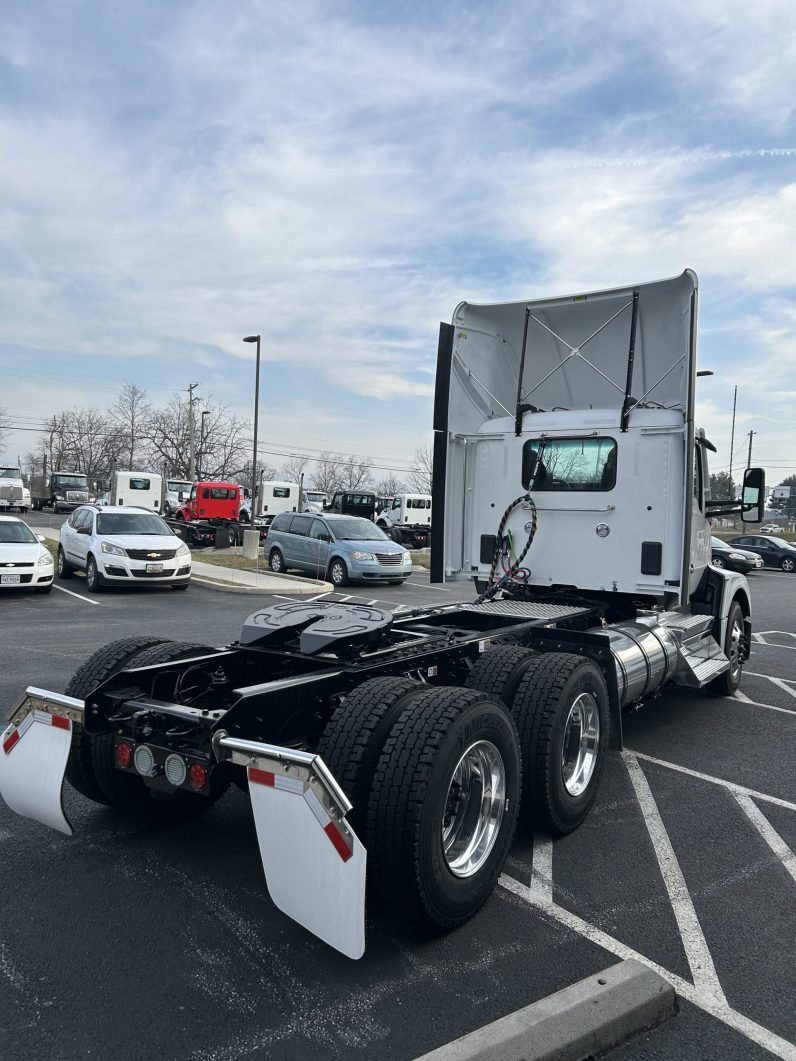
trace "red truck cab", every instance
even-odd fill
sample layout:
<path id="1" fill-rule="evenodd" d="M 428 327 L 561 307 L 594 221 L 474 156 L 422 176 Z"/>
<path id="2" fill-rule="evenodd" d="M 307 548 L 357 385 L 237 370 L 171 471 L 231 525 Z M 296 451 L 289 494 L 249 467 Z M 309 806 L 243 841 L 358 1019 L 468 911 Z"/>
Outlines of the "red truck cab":
<path id="1" fill-rule="evenodd" d="M 237 521 L 239 517 L 241 498 L 241 489 L 236 483 L 221 481 L 205 481 L 194 483 L 188 500 L 181 505 L 176 514 L 176 519 L 188 522 L 199 520 L 222 520 Z"/>

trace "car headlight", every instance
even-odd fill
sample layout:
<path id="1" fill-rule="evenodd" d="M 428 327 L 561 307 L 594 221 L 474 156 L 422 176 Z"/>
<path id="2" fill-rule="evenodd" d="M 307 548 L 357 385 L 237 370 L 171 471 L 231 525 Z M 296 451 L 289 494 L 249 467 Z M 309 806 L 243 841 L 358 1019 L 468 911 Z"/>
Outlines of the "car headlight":
<path id="1" fill-rule="evenodd" d="M 374 554 L 369 552 L 357 551 L 352 551 L 352 558 L 356 560 L 374 560 L 375 558 Z"/>
<path id="2" fill-rule="evenodd" d="M 184 543 L 182 543 L 177 550 L 176 556 L 190 556 L 190 550 L 188 546 Z"/>
<path id="3" fill-rule="evenodd" d="M 728 554 L 728 558 L 735 560 L 742 561 L 746 559 L 744 555 L 736 552 L 732 552 Z"/>
<path id="4" fill-rule="evenodd" d="M 406 551 L 403 558 L 403 563 L 411 565 L 412 563 L 412 558 L 410 552 Z"/>
<path id="5" fill-rule="evenodd" d="M 126 556 L 126 553 L 124 549 L 110 542 L 102 541 L 101 546 L 101 550 L 102 552 L 120 556 Z"/>
<path id="6" fill-rule="evenodd" d="M 44 567 L 53 565 L 53 559 L 49 552 L 43 552 L 40 556 L 37 562 L 37 566 L 41 566 Z"/>
<path id="7" fill-rule="evenodd" d="M 61 501 L 65 500 L 64 496 L 61 494 L 54 494 L 55 500 L 59 500 Z"/>

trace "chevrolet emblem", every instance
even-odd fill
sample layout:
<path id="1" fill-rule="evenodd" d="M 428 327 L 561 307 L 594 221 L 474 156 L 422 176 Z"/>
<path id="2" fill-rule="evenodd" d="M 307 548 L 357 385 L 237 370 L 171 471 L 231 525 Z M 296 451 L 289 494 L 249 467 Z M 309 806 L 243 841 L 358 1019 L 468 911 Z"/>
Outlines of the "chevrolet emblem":
<path id="1" fill-rule="evenodd" d="M 159 558 L 160 554 L 161 553 L 155 552 L 151 552 L 147 554 L 147 558 L 155 559 Z"/>

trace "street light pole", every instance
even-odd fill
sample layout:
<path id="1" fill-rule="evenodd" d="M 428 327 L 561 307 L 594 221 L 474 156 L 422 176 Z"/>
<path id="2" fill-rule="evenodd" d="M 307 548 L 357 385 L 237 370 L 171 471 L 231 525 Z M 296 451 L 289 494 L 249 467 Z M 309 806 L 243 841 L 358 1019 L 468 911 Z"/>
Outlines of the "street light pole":
<path id="1" fill-rule="evenodd" d="M 243 341 L 247 343 L 256 343 L 256 366 L 255 389 L 253 448 L 251 499 L 251 506 L 252 522 L 257 511 L 258 499 L 256 495 L 257 481 L 257 458 L 259 389 L 260 367 L 260 349 L 261 335 L 244 336 Z"/>

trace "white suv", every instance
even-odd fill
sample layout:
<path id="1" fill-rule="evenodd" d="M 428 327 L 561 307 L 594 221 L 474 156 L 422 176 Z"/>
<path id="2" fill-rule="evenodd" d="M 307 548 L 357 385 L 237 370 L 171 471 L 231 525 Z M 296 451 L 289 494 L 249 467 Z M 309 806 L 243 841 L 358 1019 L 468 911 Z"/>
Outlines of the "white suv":
<path id="1" fill-rule="evenodd" d="M 60 579 L 70 578 L 75 569 L 85 570 L 87 587 L 92 592 L 99 592 L 105 585 L 154 583 L 182 590 L 187 589 L 191 575 L 191 554 L 189 549 L 170 529 L 159 516 L 149 510 L 127 506 L 84 506 L 75 510 L 61 527 L 57 557 L 57 572 Z"/>

